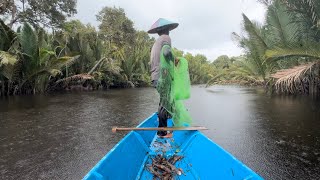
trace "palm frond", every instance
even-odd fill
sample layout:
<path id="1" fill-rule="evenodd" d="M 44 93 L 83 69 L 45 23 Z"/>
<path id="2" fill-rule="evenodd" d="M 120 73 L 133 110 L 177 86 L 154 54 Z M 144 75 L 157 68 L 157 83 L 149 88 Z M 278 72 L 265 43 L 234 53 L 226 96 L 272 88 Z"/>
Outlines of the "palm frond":
<path id="1" fill-rule="evenodd" d="M 270 38 L 269 37 L 270 43 L 269 47 L 276 46 L 287 47 L 287 45 L 297 43 L 300 39 L 299 27 L 299 23 L 291 23 L 294 19 L 294 17 L 288 13 L 288 11 L 285 5 L 284 5 L 279 1 L 275 1 L 273 4 L 268 7 L 266 22 L 267 22 L 266 29 L 267 27 L 267 33 Z"/>
<path id="2" fill-rule="evenodd" d="M 320 17 L 320 2 L 317 0 L 299 0 L 301 1 L 293 0 L 282 0 L 282 1 L 289 9 L 290 10 L 299 13 L 305 17 L 305 19 L 309 19 L 313 22 L 315 26 L 318 26 L 319 21 Z"/>
<path id="3" fill-rule="evenodd" d="M 247 33 L 249 37 L 249 38 L 256 48 L 258 48 L 259 52 L 265 53 L 264 52 L 268 47 L 264 39 L 263 38 L 262 33 L 263 35 L 263 29 L 261 25 L 257 23 L 253 23 L 244 13 L 243 16 L 243 22 L 244 28 Z"/>
<path id="4" fill-rule="evenodd" d="M 272 60 L 270 59 L 277 60 L 278 60 L 282 58 L 298 56 L 296 57 L 310 57 L 316 59 L 320 58 L 320 52 L 317 47 L 318 45 L 314 45 L 316 46 L 308 47 L 304 47 L 289 49 L 280 48 L 269 50 L 267 50 L 265 56 L 267 60 Z"/>
<path id="5" fill-rule="evenodd" d="M 18 74 L 20 69 L 17 68 L 20 67 L 18 61 L 19 63 L 17 56 L 11 54 L 7 52 L 1 51 L 0 52 L 0 75 L 4 76 L 4 77 L 10 81 L 12 81 L 17 74 Z"/>
<path id="6" fill-rule="evenodd" d="M 319 75 L 320 71 L 320 63 L 318 62 L 313 62 L 315 63 L 311 63 L 298 66 L 295 67 L 290 69 L 281 70 L 272 75 L 272 77 L 276 79 L 276 81 L 274 85 L 275 87 L 276 92 L 280 93 L 295 94 L 309 94 L 316 93 L 320 88 L 320 79 Z"/>
<path id="7" fill-rule="evenodd" d="M 24 24 L 19 35 L 19 38 L 22 50 L 22 53 L 30 57 L 32 62 L 29 62 L 34 66 L 35 66 L 40 62 L 37 62 L 38 58 L 39 51 L 38 44 L 38 40 L 37 35 L 36 33 L 28 23 L 24 23 Z"/>
<path id="8" fill-rule="evenodd" d="M 107 58 L 104 57 L 100 59 L 94 66 L 87 74 L 91 75 L 99 66 L 101 63 L 102 65 L 102 62 Z"/>
<path id="9" fill-rule="evenodd" d="M 210 86 L 214 83 L 221 77 L 225 75 L 224 72 L 222 72 L 218 74 L 213 77 L 212 77 L 212 75 L 211 76 L 212 78 L 211 79 L 207 82 L 205 87 L 209 87 Z"/>
<path id="10" fill-rule="evenodd" d="M 0 68 L 1 66 L 10 65 L 14 65 L 17 61 L 17 56 L 4 51 L 0 51 Z"/>
<path id="11" fill-rule="evenodd" d="M 1 50 L 7 51 L 11 46 L 13 40 L 15 39 L 16 35 L 14 31 L 10 28 L 0 19 L 0 49 Z"/>
<path id="12" fill-rule="evenodd" d="M 55 52 L 53 51 L 48 50 L 43 48 L 40 48 L 39 52 L 39 56 L 40 64 L 41 65 L 45 63 L 49 60 L 51 56 L 55 56 Z"/>
<path id="13" fill-rule="evenodd" d="M 50 63 L 47 68 L 49 69 L 50 68 L 61 69 L 61 68 L 66 66 L 67 67 L 71 66 L 74 63 L 79 59 L 80 55 L 76 55 L 78 56 L 69 57 L 71 56 L 64 56 L 57 59 L 54 59 L 50 61 Z"/>

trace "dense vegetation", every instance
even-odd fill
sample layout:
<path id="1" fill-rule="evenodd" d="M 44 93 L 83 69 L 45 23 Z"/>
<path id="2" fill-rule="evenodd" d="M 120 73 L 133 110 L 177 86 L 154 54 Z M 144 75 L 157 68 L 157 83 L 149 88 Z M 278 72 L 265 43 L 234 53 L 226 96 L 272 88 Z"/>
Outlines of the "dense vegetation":
<path id="1" fill-rule="evenodd" d="M 3 96 L 21 94 L 31 94 L 62 90 L 79 89 L 93 89 L 115 87 L 125 87 L 144 86 L 150 84 L 150 51 L 154 41 L 146 32 L 137 30 L 133 28 L 133 23 L 126 15 L 123 9 L 119 8 L 104 7 L 97 15 L 97 19 L 100 23 L 97 29 L 89 24 L 85 25 L 78 20 L 66 21 L 66 17 L 76 13 L 74 0 L 64 1 L 50 1 L 49 4 L 44 4 L 40 7 L 32 1 L 26 1 L 22 4 L 15 1 L 5 1 L 1 5 L 0 36 L 1 40 L 0 49 L 0 95 Z M 208 71 L 212 71 L 212 66 L 204 55 L 197 55 L 185 54 L 190 63 L 191 78 L 193 83 L 206 83 L 210 78 Z M 63 9 L 59 13 L 46 10 L 48 6 Z M 177 56 L 184 56 L 182 51 L 176 50 Z"/>
<path id="2" fill-rule="evenodd" d="M 134 29 L 133 23 L 126 15 L 122 8 L 104 7 L 96 16 L 99 23 L 98 29 L 89 24 L 85 25 L 78 20 L 66 20 L 76 12 L 76 1 L 72 0 L 63 1 L 59 0 L 50 0 L 43 4 L 29 0 L 22 1 L 6 0 L 0 3 L 0 96 L 41 93 L 61 90 L 80 89 L 93 89 L 115 87 L 132 87 L 149 85 L 150 81 L 150 50 L 154 41 L 146 32 Z M 236 84 L 272 86 L 276 92 L 295 94 L 299 93 L 308 94 L 316 94 L 320 92 L 319 70 L 320 24 L 320 3 L 316 0 L 299 1 L 291 0 L 259 0 L 266 6 L 267 10 L 264 24 L 260 24 L 251 20 L 243 13 L 243 33 L 232 33 L 233 40 L 245 51 L 244 55 L 237 57 L 230 57 L 223 55 L 212 61 L 200 54 L 195 55 L 175 49 L 175 56 L 184 56 L 189 62 L 190 79 L 193 84 L 199 84 L 232 83 Z"/>
<path id="3" fill-rule="evenodd" d="M 0 48 L 0 95 L 5 95 L 26 94 L 78 88 L 83 89 L 107 88 L 111 86 L 119 87 L 136 86 L 148 84 L 150 80 L 149 73 L 149 53 L 154 40 L 150 38 L 146 32 L 136 31 L 133 27 L 133 22 L 125 16 L 124 9 L 104 7 L 97 16 L 97 19 L 100 23 L 98 30 L 89 24 L 85 25 L 78 20 L 66 21 L 57 25 L 55 22 L 45 21 L 51 24 L 52 30 L 42 28 L 42 21 L 23 21 L 24 17 L 20 17 L 22 24 L 17 23 L 17 31 L 10 28 L 12 20 L 5 20 L 6 14 L 11 12 L 3 12 L 3 17 L 0 21 L 0 35 L 1 39 Z M 32 10 L 32 6 L 26 6 Z M 61 23 L 62 18 L 58 18 Z M 25 15 L 22 12 L 20 16 Z"/>
<path id="4" fill-rule="evenodd" d="M 316 0 L 307 0 L 303 1 L 289 0 L 260 0 L 260 2 L 266 5 L 267 11 L 264 24 L 260 24 L 250 20 L 247 16 L 243 14 L 243 36 L 233 33 L 233 37 L 246 52 L 245 57 L 246 61 L 250 66 L 254 73 L 252 75 L 259 77 L 266 83 L 270 80 L 276 80 L 270 84 L 277 93 L 298 94 L 304 94 L 317 95 L 320 91 L 319 67 L 320 27 L 320 1 Z"/>

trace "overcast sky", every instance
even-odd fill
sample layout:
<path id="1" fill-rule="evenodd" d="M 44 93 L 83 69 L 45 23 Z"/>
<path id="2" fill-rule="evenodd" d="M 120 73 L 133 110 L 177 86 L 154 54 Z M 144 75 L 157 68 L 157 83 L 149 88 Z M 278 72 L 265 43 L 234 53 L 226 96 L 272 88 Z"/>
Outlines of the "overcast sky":
<path id="1" fill-rule="evenodd" d="M 174 47 L 194 54 L 199 53 L 206 55 L 209 60 L 213 60 L 217 57 L 225 54 L 231 56 L 241 55 L 241 51 L 231 39 L 231 32 L 241 32 L 241 22 L 242 18 L 241 13 L 245 13 L 250 18 L 263 23 L 265 12 L 264 6 L 254 0 L 167 0 L 79 0 L 77 5 L 78 13 L 75 17 L 86 23 L 90 23 L 97 26 L 96 15 L 104 6 L 114 6 L 123 8 L 128 16 L 134 23 L 135 28 L 139 30 L 143 30 L 147 31 L 156 20 L 161 17 L 179 23 L 178 28 L 169 33 Z"/>

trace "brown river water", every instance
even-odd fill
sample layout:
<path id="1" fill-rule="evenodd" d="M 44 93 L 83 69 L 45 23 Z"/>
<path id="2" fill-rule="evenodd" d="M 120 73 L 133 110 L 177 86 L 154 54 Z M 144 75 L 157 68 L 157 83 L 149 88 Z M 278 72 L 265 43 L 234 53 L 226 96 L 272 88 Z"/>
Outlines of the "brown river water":
<path id="1" fill-rule="evenodd" d="M 126 133 L 112 134 L 111 126 L 135 126 L 150 115 L 157 109 L 158 99 L 157 92 L 152 88 L 129 89 L 58 94 L 50 95 L 23 96 L 0 99 L 0 179 L 6 180 L 27 179 L 81 179 Z M 185 103 L 194 119 L 194 124 L 208 127 L 210 130 L 203 132 L 210 138 L 263 177 L 267 179 L 320 179 L 320 101 L 308 97 L 268 96 L 262 89 L 233 86 L 213 86 L 209 88 L 194 86 L 192 90 L 192 98 Z"/>

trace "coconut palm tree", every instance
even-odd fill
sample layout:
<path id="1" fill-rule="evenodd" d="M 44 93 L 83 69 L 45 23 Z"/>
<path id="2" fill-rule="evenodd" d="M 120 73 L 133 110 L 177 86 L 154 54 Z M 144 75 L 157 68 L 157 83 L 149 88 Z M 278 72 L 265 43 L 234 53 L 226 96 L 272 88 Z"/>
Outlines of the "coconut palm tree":
<path id="1" fill-rule="evenodd" d="M 241 36 L 234 32 L 233 34 L 233 38 L 238 44 L 241 47 L 245 50 L 246 56 L 246 67 L 250 67 L 250 71 L 254 75 L 262 79 L 267 84 L 267 78 L 270 72 L 272 72 L 276 66 L 276 64 L 270 61 L 266 61 L 264 56 L 266 51 L 269 47 L 269 41 L 267 34 L 268 30 L 263 26 L 257 22 L 253 22 L 243 13 L 243 22 L 244 36 Z"/>
<path id="2" fill-rule="evenodd" d="M 49 82 L 51 78 L 62 74 L 61 68 L 66 66 L 70 66 L 79 56 L 70 57 L 68 56 L 59 56 L 53 51 L 44 47 L 40 47 L 46 42 L 40 42 L 45 39 L 38 37 L 38 32 L 32 28 L 29 24 L 25 23 L 19 31 L 16 41 L 13 43 L 11 43 L 10 51 L 14 52 L 14 54 L 9 54 L 12 52 L 7 52 L 1 51 L 1 70 L 2 78 L 2 82 L 7 81 L 7 95 L 11 94 L 22 93 L 22 94 L 29 93 L 43 92 L 47 89 Z M 5 87 L 2 85 L 2 89 Z"/>
<path id="3" fill-rule="evenodd" d="M 280 70 L 271 76 L 276 79 L 275 84 L 275 88 L 277 92 L 293 94 L 296 93 L 315 94 L 319 93 L 319 63 L 320 53 L 319 54 L 320 43 L 319 25 L 318 24 L 319 16 L 320 2 L 311 0 L 305 1 L 278 0 L 280 1 L 274 1 L 268 10 L 268 19 L 274 21 L 267 21 L 272 32 L 278 32 L 272 35 L 279 38 L 265 54 L 267 61 L 280 62 L 280 61 L 288 63 L 292 65 L 299 65 L 287 70 Z M 270 17 L 275 17 L 274 12 L 279 12 L 278 19 L 286 23 L 282 23 Z"/>

